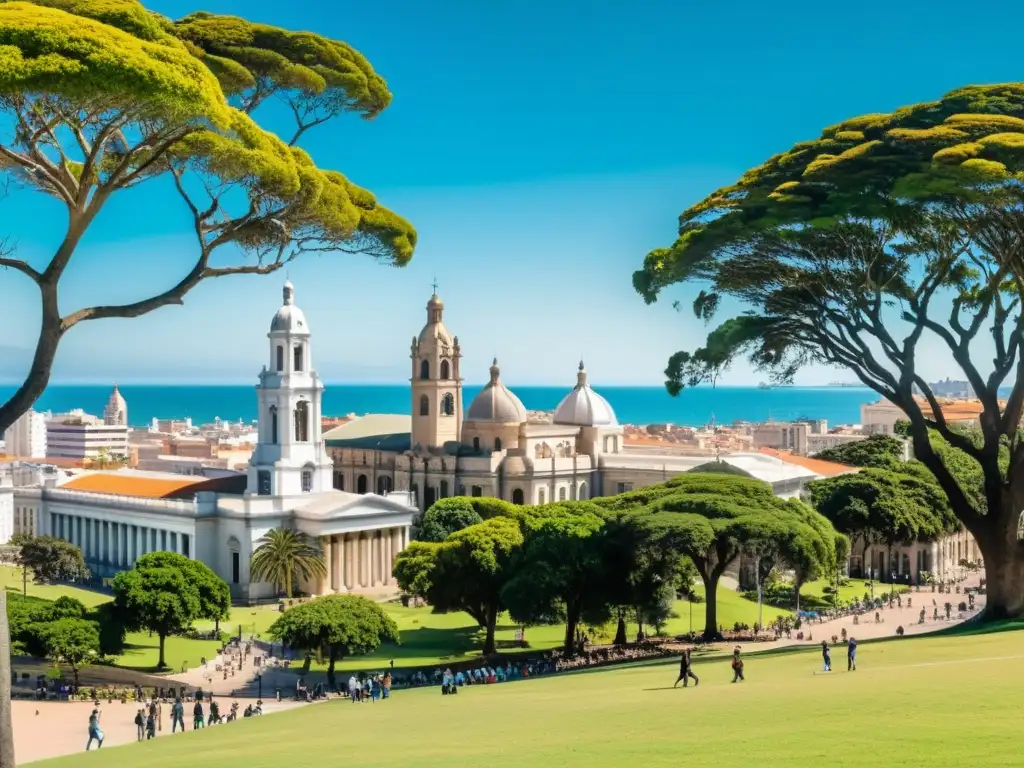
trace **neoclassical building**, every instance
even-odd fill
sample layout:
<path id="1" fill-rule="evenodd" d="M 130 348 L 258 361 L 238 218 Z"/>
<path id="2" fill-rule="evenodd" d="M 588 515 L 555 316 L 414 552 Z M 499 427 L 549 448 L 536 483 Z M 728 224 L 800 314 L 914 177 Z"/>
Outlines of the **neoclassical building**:
<path id="1" fill-rule="evenodd" d="M 250 562 L 260 539 L 271 529 L 293 528 L 318 539 L 324 551 L 328 574 L 314 583 L 300 585 L 305 592 L 394 592 L 391 567 L 397 554 L 408 545 L 414 509 L 410 494 L 387 490 L 379 494 L 343 492 L 332 487 L 333 469 L 320 428 L 323 385 L 312 364 L 310 329 L 302 312 L 295 304 L 292 284 L 285 283 L 283 304 L 271 321 L 267 358 L 255 390 L 259 408 L 259 437 L 247 473 L 220 472 L 213 478 L 127 470 L 107 472 L 74 472 L 43 464 L 9 463 L 0 466 L 0 516 L 9 508 L 10 525 L 0 521 L 0 536 L 23 532 L 55 535 L 81 547 L 92 573 L 103 578 L 130 567 L 140 555 L 154 551 L 173 551 L 206 563 L 230 585 L 234 599 L 245 602 L 274 597 L 274 586 L 251 579 Z M 112 398 L 113 410 L 121 410 L 121 403 Z"/>

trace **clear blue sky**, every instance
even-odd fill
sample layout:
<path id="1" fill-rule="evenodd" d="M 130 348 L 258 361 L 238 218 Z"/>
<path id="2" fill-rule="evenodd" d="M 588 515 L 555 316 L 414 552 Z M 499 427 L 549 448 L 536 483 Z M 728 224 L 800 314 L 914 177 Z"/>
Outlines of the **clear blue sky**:
<path id="1" fill-rule="evenodd" d="M 1020 79 L 1024 73 L 1014 46 L 995 44 L 991 34 L 964 34 L 962 6 L 946 2 L 890 2 L 881 14 L 845 4 L 736 0 L 730 3 L 579 0 L 529 0 L 508 4 L 446 0 L 313 3 L 257 0 L 152 0 L 148 6 L 174 18 L 200 8 L 344 39 L 365 53 L 392 88 L 394 105 L 372 123 L 350 116 L 313 131 L 305 144 L 321 166 L 339 169 L 417 225 L 421 242 L 411 266 L 396 271 L 350 255 L 310 257 L 289 272 L 315 335 L 314 362 L 328 381 L 397 381 L 409 375 L 408 342 L 422 325 L 433 274 L 447 306 L 446 322 L 463 343 L 467 379 L 484 381 L 491 356 L 498 355 L 508 382 L 570 384 L 581 353 L 596 384 L 657 384 L 669 353 L 701 344 L 705 329 L 690 316 L 672 311 L 670 299 L 688 297 L 685 289 L 648 308 L 631 289 L 630 276 L 648 249 L 672 242 L 676 216 L 684 207 L 771 155 L 845 117 L 934 98 L 959 85 Z M 279 304 L 282 276 L 215 281 L 193 292 L 183 307 L 166 308 L 142 319 L 86 324 L 67 336 L 56 366 L 57 380 L 251 381 L 264 360 L 268 322 Z M 186 270 L 190 254 L 186 214 L 157 184 L 133 191 L 111 205 L 90 233 L 68 274 L 64 307 L 141 298 L 166 287 Z M 39 307 L 31 284 L 15 273 L 0 271 L 0 377 L 16 376 L 34 339 Z M 45 258 L 59 237 L 64 215 L 54 204 L 24 191 L 3 200 L 2 232 L 17 241 L 23 255 Z M 1024 10 L 1009 1 L 975 3 L 970 15 L 1012 30 L 1024 23 Z M 848 377 L 842 373 L 809 369 L 798 381 L 813 383 Z M 758 377 L 739 366 L 726 381 L 739 384 Z"/>

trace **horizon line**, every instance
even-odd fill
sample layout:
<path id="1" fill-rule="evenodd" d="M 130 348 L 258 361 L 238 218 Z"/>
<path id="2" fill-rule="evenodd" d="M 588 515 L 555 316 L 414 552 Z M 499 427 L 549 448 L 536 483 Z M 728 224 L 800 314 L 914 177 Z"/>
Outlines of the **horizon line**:
<path id="1" fill-rule="evenodd" d="M 73 379 L 53 380 L 46 387 L 59 387 L 76 386 L 99 387 L 125 386 L 134 387 L 228 387 L 255 386 L 259 384 L 246 380 L 206 380 L 193 382 L 177 380 L 138 380 L 117 378 L 108 380 L 88 379 L 77 380 Z M 333 381 L 324 379 L 324 385 L 335 387 L 408 387 L 410 380 L 388 381 Z M 871 389 L 862 384 L 804 383 L 806 384 L 774 385 L 767 389 Z M 596 389 L 666 389 L 663 383 L 627 384 L 600 384 Z M 687 389 L 763 389 L 756 383 L 742 384 L 720 384 L 701 384 L 694 387 L 685 387 L 683 391 Z M 542 383 L 510 384 L 511 387 L 526 388 L 573 388 L 564 382 Z M 0 379 L 0 387 L 18 387 L 24 382 L 11 379 Z M 472 382 L 462 381 L 463 386 L 480 387 L 486 386 L 487 381 Z"/>

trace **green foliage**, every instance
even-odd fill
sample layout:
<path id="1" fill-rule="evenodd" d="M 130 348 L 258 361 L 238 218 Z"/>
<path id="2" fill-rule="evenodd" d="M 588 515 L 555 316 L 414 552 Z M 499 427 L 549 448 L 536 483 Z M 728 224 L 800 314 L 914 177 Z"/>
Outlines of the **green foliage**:
<path id="1" fill-rule="evenodd" d="M 38 536 L 26 540 L 22 545 L 18 556 L 19 564 L 31 570 L 35 582 L 40 584 L 61 581 L 71 581 L 87 578 L 89 573 L 85 565 L 81 550 L 73 544 L 51 536 Z"/>
<path id="2" fill-rule="evenodd" d="M 649 517 L 648 524 L 657 530 L 661 549 L 689 558 L 703 581 L 707 595 L 705 635 L 713 638 L 717 632 L 717 585 L 728 564 L 745 551 L 763 558 L 783 560 L 809 578 L 835 564 L 835 533 L 829 523 L 799 501 L 777 499 L 767 484 L 751 479 L 719 474 L 684 474 L 665 483 L 618 496 L 595 500 L 598 504 L 608 509 L 644 511 Z"/>
<path id="3" fill-rule="evenodd" d="M 45 649 L 45 657 L 57 664 L 67 664 L 71 669 L 77 686 L 80 667 L 96 659 L 101 649 L 99 629 L 95 623 L 81 618 L 61 618 L 44 625 L 40 633 L 40 638 Z"/>
<path id="4" fill-rule="evenodd" d="M 0 172 L 22 188 L 45 194 L 62 205 L 67 215 L 59 246 L 41 269 L 13 257 L 4 263 L 40 287 L 43 319 L 29 382 L 0 407 L 0 430 L 10 425 L 44 390 L 62 335 L 80 322 L 116 317 L 131 318 L 178 303 L 203 280 L 238 274 L 268 275 L 306 253 L 364 254 L 399 267 L 409 262 L 418 239 L 413 227 L 339 172 L 320 168 L 297 144 L 306 131 L 349 112 L 372 118 L 389 105 L 391 97 L 385 82 L 360 53 L 347 44 L 309 32 L 293 32 L 231 16 L 197 13 L 172 23 L 133 0 L 0 0 L 0 113 L 11 130 L 0 144 Z M 86 232 L 114 196 L 145 181 L 162 177 L 184 231 L 195 237 L 187 266 L 167 290 L 128 303 L 85 306 L 62 315 L 57 288 Z M 285 111 L 259 109 L 270 97 L 286 105 Z M 257 117 L 282 125 L 285 140 Z"/>
<path id="5" fill-rule="evenodd" d="M 146 566 L 152 568 L 159 568 L 163 567 L 179 569 L 185 572 L 189 581 L 197 588 L 200 605 L 198 618 L 216 622 L 226 619 L 230 613 L 231 603 L 230 587 L 216 573 L 202 562 L 163 550 L 146 555 Z"/>
<path id="6" fill-rule="evenodd" d="M 903 464 L 904 447 L 901 441 L 885 435 L 873 435 L 864 440 L 848 443 L 819 452 L 815 458 L 856 467 L 896 468 Z"/>
<path id="7" fill-rule="evenodd" d="M 1024 199 L 1024 82 L 959 88 L 938 100 L 844 121 L 772 158 L 683 212 L 674 244 L 649 252 L 642 269 L 634 274 L 634 288 L 650 303 L 668 286 L 687 282 L 701 289 L 692 309 L 699 318 L 710 322 L 720 307 L 743 305 L 743 311 L 711 331 L 703 348 L 674 354 L 666 370 L 666 386 L 674 395 L 684 387 L 715 380 L 741 356 L 776 380 L 787 381 L 808 363 L 841 367 L 905 412 L 915 455 L 935 477 L 954 512 L 979 542 L 987 568 L 987 618 L 1004 618 L 1024 613 L 1024 548 L 1014 532 L 1024 491 L 1024 443 L 1019 432 L 1024 410 L 1024 312 L 1024 257 L 1019 247 L 1019 218 Z M 938 356 L 948 359 L 974 390 L 981 406 L 977 439 L 962 433 L 954 423 L 963 417 L 934 394 L 919 365 Z M 931 437 L 935 432 L 958 454 L 945 451 Z"/>
<path id="8" fill-rule="evenodd" d="M 450 497 L 436 501 L 423 515 L 419 527 L 418 538 L 423 541 L 432 542 L 444 542 L 450 534 L 481 522 L 483 518 L 475 509 L 473 503 L 475 499 L 468 497 Z"/>
<path id="9" fill-rule="evenodd" d="M 300 580 L 309 581 L 316 577 L 326 576 L 327 571 L 323 551 L 316 542 L 302 532 L 288 529 L 272 529 L 259 539 L 251 561 L 250 570 L 253 579 L 272 582 L 288 599 L 292 598 L 295 583 Z"/>
<path id="10" fill-rule="evenodd" d="M 752 474 L 727 462 L 715 459 L 715 461 L 704 463 L 685 472 L 690 474 L 699 473 L 706 473 L 732 475 L 754 479 Z"/>
<path id="11" fill-rule="evenodd" d="M 144 555 L 137 559 L 133 568 L 118 574 L 113 581 L 116 611 L 129 629 L 151 631 L 158 636 L 160 644 L 158 668 L 166 668 L 164 652 L 166 636 L 174 634 L 182 634 L 190 629 L 194 621 L 200 618 L 216 619 L 221 617 L 215 587 L 210 583 L 212 571 L 201 564 L 175 553 L 156 552 Z"/>
<path id="12" fill-rule="evenodd" d="M 327 675 L 331 686 L 335 686 L 334 671 L 336 661 L 349 656 L 365 655 L 373 652 L 384 642 L 400 643 L 398 627 L 379 605 L 364 597 L 353 595 L 328 595 L 290 608 L 270 627 L 269 632 L 272 637 L 290 647 L 303 650 L 309 653 L 320 653 L 329 658 Z"/>
<path id="13" fill-rule="evenodd" d="M 393 574 L 400 589 L 406 594 L 427 600 L 432 586 L 432 576 L 440 543 L 435 542 L 413 541 L 396 557 L 393 569 Z"/>

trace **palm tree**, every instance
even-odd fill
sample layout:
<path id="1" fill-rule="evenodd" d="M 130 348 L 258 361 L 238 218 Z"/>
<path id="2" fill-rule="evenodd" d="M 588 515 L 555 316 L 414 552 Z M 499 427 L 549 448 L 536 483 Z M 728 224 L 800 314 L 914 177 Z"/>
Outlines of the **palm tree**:
<path id="1" fill-rule="evenodd" d="M 254 579 L 273 582 L 290 599 L 293 595 L 293 585 L 296 578 L 308 581 L 315 576 L 325 576 L 327 572 L 324 556 L 320 547 L 312 538 L 301 532 L 285 529 L 272 529 L 258 540 L 251 563 L 251 574 Z"/>

